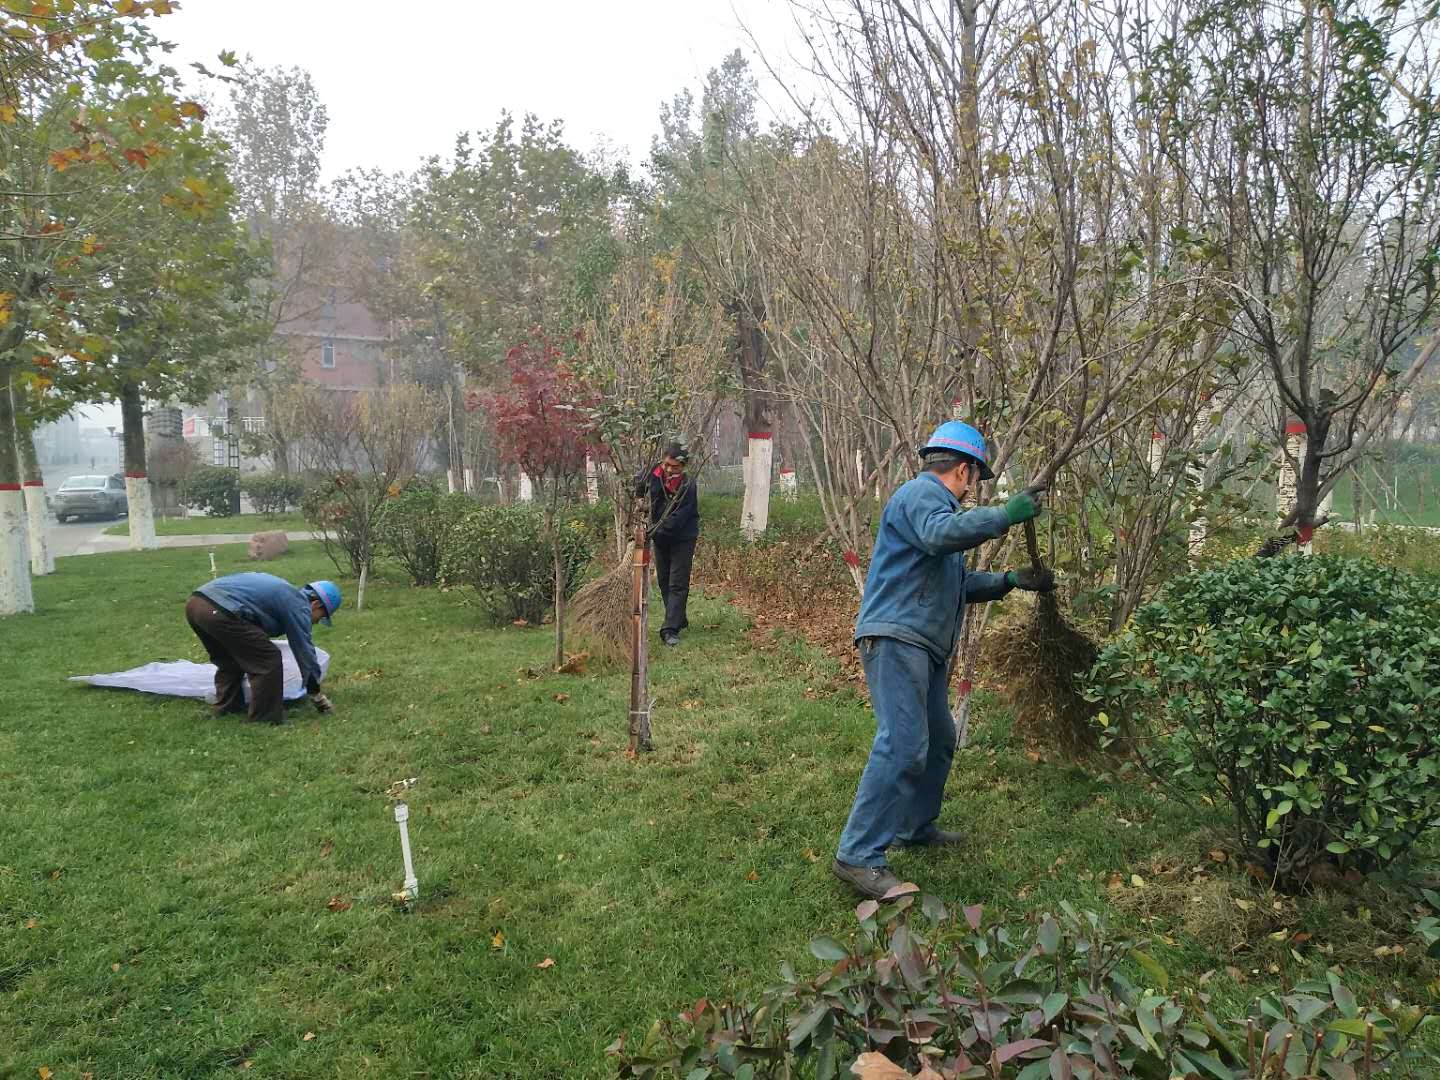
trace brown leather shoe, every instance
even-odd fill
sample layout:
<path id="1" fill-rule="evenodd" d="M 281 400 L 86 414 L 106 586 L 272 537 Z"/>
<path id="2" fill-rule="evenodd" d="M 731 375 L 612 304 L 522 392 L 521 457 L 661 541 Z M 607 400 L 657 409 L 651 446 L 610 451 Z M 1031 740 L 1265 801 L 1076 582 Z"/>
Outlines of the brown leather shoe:
<path id="1" fill-rule="evenodd" d="M 866 897 L 878 900 L 883 899 L 888 892 L 903 883 L 890 870 L 887 866 L 873 867 L 860 867 L 842 863 L 837 859 L 832 861 L 831 870 L 833 875 Z"/>

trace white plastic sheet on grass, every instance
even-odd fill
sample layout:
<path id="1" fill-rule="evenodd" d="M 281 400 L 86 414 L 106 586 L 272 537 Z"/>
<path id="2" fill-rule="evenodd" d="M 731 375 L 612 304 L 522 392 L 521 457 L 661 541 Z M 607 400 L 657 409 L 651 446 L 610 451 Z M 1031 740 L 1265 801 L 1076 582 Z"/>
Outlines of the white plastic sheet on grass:
<path id="1" fill-rule="evenodd" d="M 216 669 L 214 664 L 178 660 L 163 662 L 154 662 L 124 671 L 105 674 L 71 676 L 69 681 L 87 683 L 93 686 L 126 689 L 165 696 L 203 699 L 213 703 L 215 699 L 214 684 Z M 284 698 L 289 702 L 306 696 L 301 675 L 287 640 L 280 639 L 273 642 L 281 651 L 284 668 Z M 316 652 L 322 678 L 328 672 L 329 653 L 317 647 Z M 248 676 L 244 685 L 246 701 L 250 698 Z"/>

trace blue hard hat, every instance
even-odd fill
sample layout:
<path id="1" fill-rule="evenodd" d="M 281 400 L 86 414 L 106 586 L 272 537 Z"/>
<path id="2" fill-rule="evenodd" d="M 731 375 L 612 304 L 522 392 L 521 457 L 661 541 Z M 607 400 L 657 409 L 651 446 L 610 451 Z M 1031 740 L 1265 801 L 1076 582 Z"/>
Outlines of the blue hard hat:
<path id="1" fill-rule="evenodd" d="M 327 580 L 320 580 L 308 583 L 306 587 L 320 602 L 326 613 L 322 621 L 327 625 L 331 625 L 331 616 L 342 606 L 342 598 L 340 589 L 334 582 Z"/>
<path id="2" fill-rule="evenodd" d="M 921 458 L 932 452 L 943 452 L 964 454 L 978 461 L 981 481 L 993 479 L 994 475 L 988 464 L 988 452 L 985 439 L 975 427 L 962 421 L 951 420 L 942 423 L 920 449 Z"/>

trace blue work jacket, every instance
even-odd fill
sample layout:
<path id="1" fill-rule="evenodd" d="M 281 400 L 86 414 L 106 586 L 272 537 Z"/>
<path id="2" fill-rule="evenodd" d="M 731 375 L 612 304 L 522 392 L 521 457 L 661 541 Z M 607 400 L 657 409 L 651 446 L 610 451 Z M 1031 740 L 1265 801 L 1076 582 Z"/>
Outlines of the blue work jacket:
<path id="1" fill-rule="evenodd" d="M 312 692 L 320 686 L 321 674 L 313 643 L 310 599 L 305 591 L 274 575 L 254 571 L 220 577 L 194 590 L 233 615 L 258 626 L 271 638 L 283 635 L 288 640 L 307 689 Z"/>
<path id="2" fill-rule="evenodd" d="M 900 487 L 885 506 L 872 555 L 855 633 L 856 642 L 868 637 L 890 637 L 925 648 L 938 663 L 947 663 L 954 652 L 966 603 L 997 600 L 1012 589 L 1002 572 L 967 572 L 964 552 L 1005 533 L 1010 525 L 1002 507 L 965 510 L 934 473 L 925 472 Z"/>

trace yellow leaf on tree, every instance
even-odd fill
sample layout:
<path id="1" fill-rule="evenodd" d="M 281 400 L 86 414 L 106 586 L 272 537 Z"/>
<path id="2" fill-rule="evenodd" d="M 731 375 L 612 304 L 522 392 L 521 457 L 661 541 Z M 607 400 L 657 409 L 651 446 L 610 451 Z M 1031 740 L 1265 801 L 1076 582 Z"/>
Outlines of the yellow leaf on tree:
<path id="1" fill-rule="evenodd" d="M 5 103 L 0 103 L 0 123 L 13 124 L 17 117 L 17 110 L 13 104 L 7 102 Z"/>

